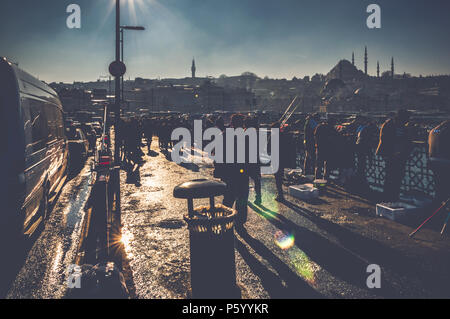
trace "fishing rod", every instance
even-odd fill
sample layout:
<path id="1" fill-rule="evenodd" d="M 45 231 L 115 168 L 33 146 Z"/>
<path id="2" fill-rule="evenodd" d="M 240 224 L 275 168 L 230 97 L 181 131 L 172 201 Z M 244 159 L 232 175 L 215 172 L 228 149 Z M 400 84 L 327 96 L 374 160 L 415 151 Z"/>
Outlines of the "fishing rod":
<path id="1" fill-rule="evenodd" d="M 294 113 L 298 108 L 300 105 L 301 104 L 297 104 L 293 110 L 288 114 L 282 122 L 281 121 L 280 127 L 282 127 L 287 123 Z"/>
<path id="2" fill-rule="evenodd" d="M 290 104 L 280 119 L 279 122 L 282 122 L 285 117 L 288 113 L 291 108 L 294 104 L 298 97 L 299 96 L 295 96 L 295 97 Z"/>
<path id="3" fill-rule="evenodd" d="M 428 222 L 443 208 L 450 202 L 450 198 L 443 202 L 442 205 L 429 217 L 416 229 L 408 236 L 411 238 Z M 445 224 L 441 234 L 442 235 L 445 229 L 446 224 Z M 445 221 L 448 222 L 448 221 L 449 220 Z"/>
<path id="4" fill-rule="evenodd" d="M 448 223 L 450 219 L 450 212 L 449 212 L 447 217 L 444 223 L 443 227 L 441 231 L 441 236 L 443 236 Z"/>
<path id="5" fill-rule="evenodd" d="M 297 103 L 293 110 L 292 109 L 289 113 L 282 122 L 281 121 L 280 127 L 284 127 L 285 125 L 289 120 L 298 108 L 299 107 L 301 103 L 299 103 L 301 102 Z"/>

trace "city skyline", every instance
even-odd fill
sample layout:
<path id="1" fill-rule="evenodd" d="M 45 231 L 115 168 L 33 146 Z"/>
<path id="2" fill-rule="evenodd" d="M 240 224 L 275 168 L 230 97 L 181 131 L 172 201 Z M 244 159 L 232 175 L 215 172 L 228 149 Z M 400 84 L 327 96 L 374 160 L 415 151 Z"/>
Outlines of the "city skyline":
<path id="1" fill-rule="evenodd" d="M 377 1 L 382 10 L 382 28 L 378 30 L 368 29 L 365 23 L 367 17 L 366 8 L 371 2 L 353 0 L 338 4 L 331 1 L 297 1 L 285 0 L 276 4 L 265 1 L 228 2 L 187 0 L 183 1 L 129 0 L 122 3 L 123 12 L 122 24 L 143 25 L 147 30 L 143 32 L 125 32 L 125 62 L 128 68 L 125 78 L 179 78 L 190 77 L 192 57 L 195 56 L 197 77 L 228 75 L 233 76 L 249 71 L 263 77 L 292 79 L 319 73 L 325 74 L 342 59 L 350 60 L 354 51 L 356 68 L 364 71 L 364 46 L 368 48 L 368 74 L 375 76 L 379 60 L 381 73 L 390 70 L 391 56 L 395 57 L 397 74 L 408 73 L 416 75 L 450 74 L 450 45 L 442 31 L 448 29 L 450 23 L 446 17 L 448 2 L 437 0 L 431 5 L 423 1 Z M 100 0 L 93 3 L 85 0 L 73 1 L 80 5 L 82 12 L 82 27 L 78 30 L 66 28 L 67 15 L 65 8 L 70 3 L 42 0 L 36 9 L 25 11 L 18 8 L 35 3 L 28 0 L 6 0 L 0 16 L 2 30 L 12 30 L 0 33 L 0 43 L 8 44 L 0 46 L 0 55 L 5 56 L 42 80 L 49 82 L 93 81 L 106 74 L 108 65 L 114 58 L 114 0 Z"/>

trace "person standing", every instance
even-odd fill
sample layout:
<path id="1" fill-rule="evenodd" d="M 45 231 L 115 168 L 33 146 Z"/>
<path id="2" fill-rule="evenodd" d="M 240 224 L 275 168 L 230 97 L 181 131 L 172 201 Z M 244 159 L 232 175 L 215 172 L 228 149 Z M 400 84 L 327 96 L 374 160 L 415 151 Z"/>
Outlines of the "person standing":
<path id="1" fill-rule="evenodd" d="M 377 132 L 377 128 L 375 124 L 371 121 L 365 118 L 362 123 L 358 127 L 356 130 L 356 137 L 355 146 L 357 158 L 357 165 L 356 174 L 359 185 L 364 187 L 367 186 L 366 169 L 367 171 L 367 161 L 371 159 L 371 154 L 373 150 L 376 145 Z"/>
<path id="2" fill-rule="evenodd" d="M 399 199 L 401 183 L 405 173 L 406 163 L 412 148 L 412 141 L 408 126 L 408 122 L 411 114 L 406 110 L 399 110 L 393 119 L 389 119 L 381 126 L 379 142 L 376 154 L 383 157 L 386 163 L 384 188 L 383 193 L 383 197 L 385 201 L 396 201 Z"/>
<path id="3" fill-rule="evenodd" d="M 224 158 L 223 164 L 216 166 L 219 171 L 214 174 L 227 184 L 225 195 L 224 193 L 223 205 L 232 208 L 235 203 L 237 212 L 236 223 L 236 228 L 242 228 L 247 220 L 247 213 L 248 215 L 247 205 L 249 194 L 249 177 L 248 156 L 248 144 L 246 141 L 246 159 L 245 163 L 238 163 L 237 158 L 237 154 L 238 150 L 237 145 L 237 139 L 235 135 L 234 148 L 234 159 L 233 163 L 225 163 L 226 155 L 226 149 L 225 145 L 223 154 Z M 231 119 L 231 125 L 233 129 L 244 128 L 244 121 L 245 117 L 241 114 L 234 114 Z M 227 129 L 224 135 L 224 141 L 227 141 Z"/>
<path id="4" fill-rule="evenodd" d="M 327 122 L 322 123 L 317 126 L 314 132 L 316 159 L 315 175 L 315 179 L 328 179 L 331 168 L 332 155 L 337 156 L 337 154 L 333 154 L 334 152 L 335 145 L 338 141 L 337 136 L 337 132 L 335 131 L 334 124 L 335 124 L 333 119 L 329 119 Z"/>
<path id="5" fill-rule="evenodd" d="M 151 147 L 153 136 L 153 124 L 151 119 L 150 118 L 146 118 L 144 121 L 144 135 L 146 139 L 147 142 L 148 154 L 151 154 Z"/>
<path id="6" fill-rule="evenodd" d="M 316 163 L 315 147 L 314 132 L 319 123 L 320 119 L 320 115 L 316 112 L 315 114 L 308 116 L 305 123 L 304 130 L 304 142 L 305 154 L 304 169 L 303 171 L 304 175 L 313 175 L 315 170 Z"/>
<path id="7" fill-rule="evenodd" d="M 279 167 L 278 171 L 274 174 L 276 185 L 277 195 L 275 200 L 283 203 L 284 199 L 283 187 L 284 173 L 285 168 L 296 168 L 296 156 L 297 154 L 295 141 L 291 129 L 287 124 L 283 127 L 280 127 L 280 123 L 277 122 L 272 125 L 272 129 L 273 128 L 281 128 L 280 129 L 279 139 Z"/>
<path id="8" fill-rule="evenodd" d="M 436 193 L 435 198 L 436 202 L 441 203 L 450 197 L 450 120 L 448 120 L 443 122 L 432 130 L 429 134 L 428 142 L 429 146 L 429 165 L 434 175 Z"/>
<path id="9" fill-rule="evenodd" d="M 249 164 L 249 177 L 253 180 L 254 184 L 255 192 L 256 194 L 254 203 L 259 206 L 262 202 L 261 181 L 261 166 L 259 156 L 260 155 L 259 148 L 259 128 L 258 121 L 256 117 L 250 118 L 252 117 L 247 117 L 245 124 L 245 130 L 252 128 L 256 130 L 257 138 L 257 163 Z"/>

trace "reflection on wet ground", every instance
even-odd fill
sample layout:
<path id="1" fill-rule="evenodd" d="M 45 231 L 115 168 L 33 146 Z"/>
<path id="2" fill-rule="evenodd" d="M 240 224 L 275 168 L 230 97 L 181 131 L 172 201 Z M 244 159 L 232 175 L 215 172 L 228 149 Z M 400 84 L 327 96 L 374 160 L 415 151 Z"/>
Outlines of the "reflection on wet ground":
<path id="1" fill-rule="evenodd" d="M 10 263 L 9 274 L 3 274 L 14 279 L 8 286 L 9 290 L 6 295 L 7 298 L 64 298 L 67 287 L 66 283 L 68 268 L 73 262 L 77 253 L 78 244 L 80 237 L 81 227 L 84 216 L 83 207 L 90 193 L 91 174 L 90 169 L 90 159 L 77 176 L 73 177 L 64 187 L 52 210 L 51 214 L 46 224 L 35 234 L 35 238 L 31 238 L 24 249 L 16 246 L 16 254 L 14 262 Z"/>
<path id="2" fill-rule="evenodd" d="M 366 298 L 405 297 L 450 297 L 449 285 L 450 247 L 448 240 L 440 240 L 438 233 L 426 228 L 414 241 L 408 238 L 411 227 L 375 217 L 374 204 L 333 186 L 316 202 L 303 202 L 287 196 L 284 202 L 274 201 L 275 185 L 273 176 L 263 176 L 262 204 L 254 204 L 254 190 L 251 186 L 248 220 L 244 229 L 236 232 L 235 249 L 237 279 L 243 298 Z M 186 201 L 172 198 L 173 187 L 185 181 L 201 178 L 212 178 L 212 163 L 198 163 L 195 170 L 172 163 L 154 147 L 151 156 L 145 156 L 143 165 L 137 169 L 141 183 L 126 183 L 128 173 L 121 171 L 121 187 L 122 235 L 116 239 L 122 255 L 124 276 L 132 298 L 149 298 L 153 299 L 182 298 L 189 296 L 190 283 L 189 234 L 182 215 L 188 210 Z M 91 179 L 88 165 L 65 186 L 46 225 L 20 254 L 16 251 L 10 255 L 11 262 L 2 277 L 13 278 L 12 282 L 2 284 L 2 295 L 11 298 L 64 298 L 66 291 L 67 267 L 75 261 L 84 215 L 83 208 L 89 195 Z M 369 290 L 366 285 L 367 274 L 366 269 L 369 264 L 379 264 L 382 269 L 382 290 Z M 197 200 L 195 206 L 208 204 L 208 200 Z"/>
<path id="3" fill-rule="evenodd" d="M 287 202 L 279 203 L 274 200 L 275 188 L 273 176 L 263 176 L 263 205 L 253 205 L 254 193 L 252 188 L 246 230 L 236 233 L 236 253 L 237 279 L 244 298 L 321 298 L 372 298 L 440 295 L 443 285 L 437 285 L 438 279 L 449 280 L 448 275 L 441 271 L 437 274 L 431 274 L 420 262 L 423 256 L 406 257 L 407 253 L 416 250 L 416 242 L 397 244 L 405 241 L 404 235 L 409 229 L 402 225 L 393 226 L 391 222 L 374 218 L 374 205 L 353 195 L 349 196 L 340 188 L 331 188 L 330 196 L 324 195 L 320 201 L 312 203 L 301 202 L 287 196 Z M 196 168 L 181 166 L 171 162 L 154 147 L 151 157 L 146 156 L 144 165 L 140 169 L 141 183 L 140 187 L 127 183 L 122 189 L 122 218 L 125 249 L 132 273 L 137 298 L 186 298 L 189 293 L 189 233 L 182 219 L 187 209 L 186 201 L 174 199 L 172 193 L 174 187 L 184 181 L 201 178 L 212 178 L 212 167 L 210 163 L 198 163 Z M 384 276 L 383 281 L 384 289 L 373 291 L 366 287 L 366 268 L 371 263 L 381 264 Z M 448 244 L 436 243 L 437 252 L 450 251 Z M 449 258 L 444 258 L 436 268 L 450 264 Z M 425 284 L 421 276 L 427 276 L 435 285 Z M 195 205 L 208 204 L 200 199 Z M 394 243 L 386 239 L 394 237 L 398 240 Z M 406 267 L 413 267 L 412 271 L 401 271 Z"/>

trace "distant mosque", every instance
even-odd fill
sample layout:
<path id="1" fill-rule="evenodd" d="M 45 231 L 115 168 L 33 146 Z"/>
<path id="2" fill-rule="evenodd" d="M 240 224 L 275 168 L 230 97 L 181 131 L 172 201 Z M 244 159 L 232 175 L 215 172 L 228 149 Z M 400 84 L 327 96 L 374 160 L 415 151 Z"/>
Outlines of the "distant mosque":
<path id="1" fill-rule="evenodd" d="M 364 74 L 367 75 L 368 75 L 368 53 L 367 46 L 365 46 L 364 55 Z M 391 62 L 391 67 L 390 74 L 391 78 L 394 78 L 395 74 L 394 61 L 394 57 L 392 57 Z M 378 60 L 377 62 L 377 78 L 381 77 L 380 76 L 380 65 Z M 355 55 L 353 51 L 351 60 L 352 65 L 355 66 Z"/>

